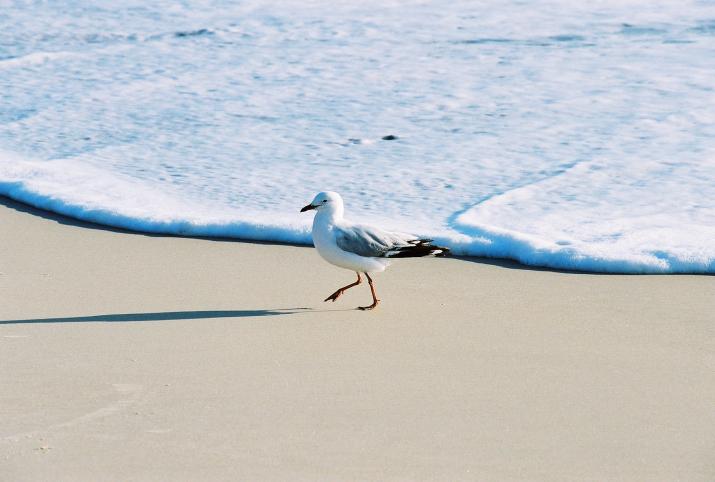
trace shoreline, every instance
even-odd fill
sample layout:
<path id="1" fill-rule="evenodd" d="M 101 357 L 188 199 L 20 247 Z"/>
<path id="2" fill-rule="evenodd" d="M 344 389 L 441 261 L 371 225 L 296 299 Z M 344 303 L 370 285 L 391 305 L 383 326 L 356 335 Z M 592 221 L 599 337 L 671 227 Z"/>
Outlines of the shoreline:
<path id="1" fill-rule="evenodd" d="M 157 237 L 195 239 L 209 241 L 247 243 L 264 245 L 287 246 L 305 248 L 313 248 L 312 244 L 304 244 L 282 241 L 269 241 L 257 239 L 219 236 L 184 235 L 179 234 L 141 231 L 79 219 L 36 206 L 4 195 L 0 195 L 0 206 L 67 225 L 90 229 L 106 230 L 112 232 Z M 461 255 L 455 255 L 449 254 L 448 258 L 470 262 L 498 266 L 513 269 L 544 271 L 557 273 L 614 276 L 715 276 L 715 273 L 676 273 L 661 272 L 645 273 L 611 272 L 568 269 L 526 264 L 511 258 L 489 257 Z"/>
<path id="2" fill-rule="evenodd" d="M 715 477 L 712 455 L 715 445 L 715 346 L 715 288 L 709 275 L 639 276 L 555 271 L 493 260 L 441 258 L 398 260 L 375 280 L 381 305 L 370 313 L 354 309 L 371 297 L 365 285 L 354 288 L 334 304 L 321 301 L 353 275 L 324 263 L 311 247 L 133 233 L 38 212 L 0 201 L 0 360 L 0 472 L 10 480 L 416 480 L 674 480 L 709 481 Z"/>
<path id="3" fill-rule="evenodd" d="M 67 224 L 151 236 L 179 237 L 183 238 L 312 247 L 309 231 L 305 233 L 304 242 L 284 239 L 296 237 L 289 234 L 285 227 L 274 225 L 264 225 L 260 233 L 254 232 L 247 235 L 236 236 L 213 233 L 224 233 L 239 226 L 250 231 L 255 231 L 255 227 L 249 222 L 237 221 L 224 225 L 218 224 L 195 225 L 187 221 L 163 221 L 158 225 L 150 225 L 149 230 L 141 227 L 148 225 L 145 220 L 102 210 L 82 212 L 80 217 L 62 213 L 69 208 L 60 201 L 39 197 L 43 201 L 39 204 L 22 198 L 38 196 L 20 188 L 17 195 L 0 194 L 0 205 Z M 654 267 L 643 262 L 624 259 L 612 259 L 600 257 L 592 258 L 583 255 L 570 257 L 566 260 L 556 259 L 544 262 L 544 251 L 532 247 L 527 249 L 527 255 L 512 248 L 500 249 L 502 256 L 459 254 L 450 254 L 451 258 L 471 260 L 484 263 L 494 262 L 525 269 L 540 269 L 557 272 L 616 275 L 715 275 L 709 262 L 706 267 L 701 266 L 702 261 L 685 260 L 675 259 L 677 263 L 690 265 L 690 271 L 674 268 Z M 450 249 L 452 253 L 464 251 L 469 243 L 454 246 L 449 239 L 438 236 L 427 236 Z M 532 264 L 523 260 L 526 255 L 542 260 Z M 522 244 L 526 242 L 514 233 L 513 244 Z M 607 264 L 594 269 L 587 268 L 595 262 Z M 92 219 L 98 217 L 107 219 L 106 223 Z M 60 208 L 46 207 L 47 204 L 60 206 Z M 70 205 L 69 210 L 78 209 Z"/>

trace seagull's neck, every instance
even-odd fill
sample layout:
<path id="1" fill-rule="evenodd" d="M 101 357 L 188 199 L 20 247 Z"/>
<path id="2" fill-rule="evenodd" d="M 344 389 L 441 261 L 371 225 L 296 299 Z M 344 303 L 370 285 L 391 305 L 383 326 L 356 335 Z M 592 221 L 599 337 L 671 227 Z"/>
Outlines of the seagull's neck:
<path id="1" fill-rule="evenodd" d="M 332 225 L 342 221 L 343 217 L 343 211 L 344 211 L 342 206 L 338 206 L 332 209 L 320 210 L 316 213 L 314 220 L 314 224 L 321 225 Z"/>

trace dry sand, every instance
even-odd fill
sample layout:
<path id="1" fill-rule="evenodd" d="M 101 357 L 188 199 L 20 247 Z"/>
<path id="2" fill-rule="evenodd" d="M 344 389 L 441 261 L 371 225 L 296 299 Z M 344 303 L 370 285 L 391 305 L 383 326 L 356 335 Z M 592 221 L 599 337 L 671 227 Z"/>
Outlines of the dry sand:
<path id="1" fill-rule="evenodd" d="M 715 278 L 708 276 L 612 276 L 545 271 L 483 260 L 425 259 L 400 261 L 375 280 L 382 303 L 374 313 L 353 310 L 371 300 L 367 286 L 358 286 L 333 305 L 321 301 L 337 287 L 352 281 L 353 274 L 324 264 L 312 248 L 131 234 L 78 223 L 3 200 L 0 218 L 0 481 L 356 480 L 715 481 Z"/>

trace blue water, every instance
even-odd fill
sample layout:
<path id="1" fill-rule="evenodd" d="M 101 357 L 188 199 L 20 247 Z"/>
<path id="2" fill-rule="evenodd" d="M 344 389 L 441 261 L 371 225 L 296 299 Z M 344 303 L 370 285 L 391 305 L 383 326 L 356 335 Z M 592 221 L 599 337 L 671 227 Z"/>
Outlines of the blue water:
<path id="1" fill-rule="evenodd" d="M 2 6 L 0 10 L 0 194 L 74 217 L 135 230 L 310 243 L 310 216 L 297 213 L 319 190 L 341 192 L 349 218 L 437 239 L 461 254 L 508 257 L 533 265 L 612 272 L 715 272 L 715 2 L 430 1 L 426 2 L 248 2 L 58 2 Z"/>

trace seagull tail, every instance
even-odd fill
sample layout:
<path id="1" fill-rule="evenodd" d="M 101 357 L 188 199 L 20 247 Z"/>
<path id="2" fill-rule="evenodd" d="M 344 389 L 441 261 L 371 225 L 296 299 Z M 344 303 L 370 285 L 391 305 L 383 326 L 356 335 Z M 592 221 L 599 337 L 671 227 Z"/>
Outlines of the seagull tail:
<path id="1" fill-rule="evenodd" d="M 392 258 L 424 257 L 427 256 L 438 256 L 440 257 L 448 255 L 450 251 L 448 248 L 434 245 L 431 244 L 432 240 L 428 239 L 418 239 L 409 242 L 409 245 L 396 247 L 385 253 L 385 257 Z"/>

